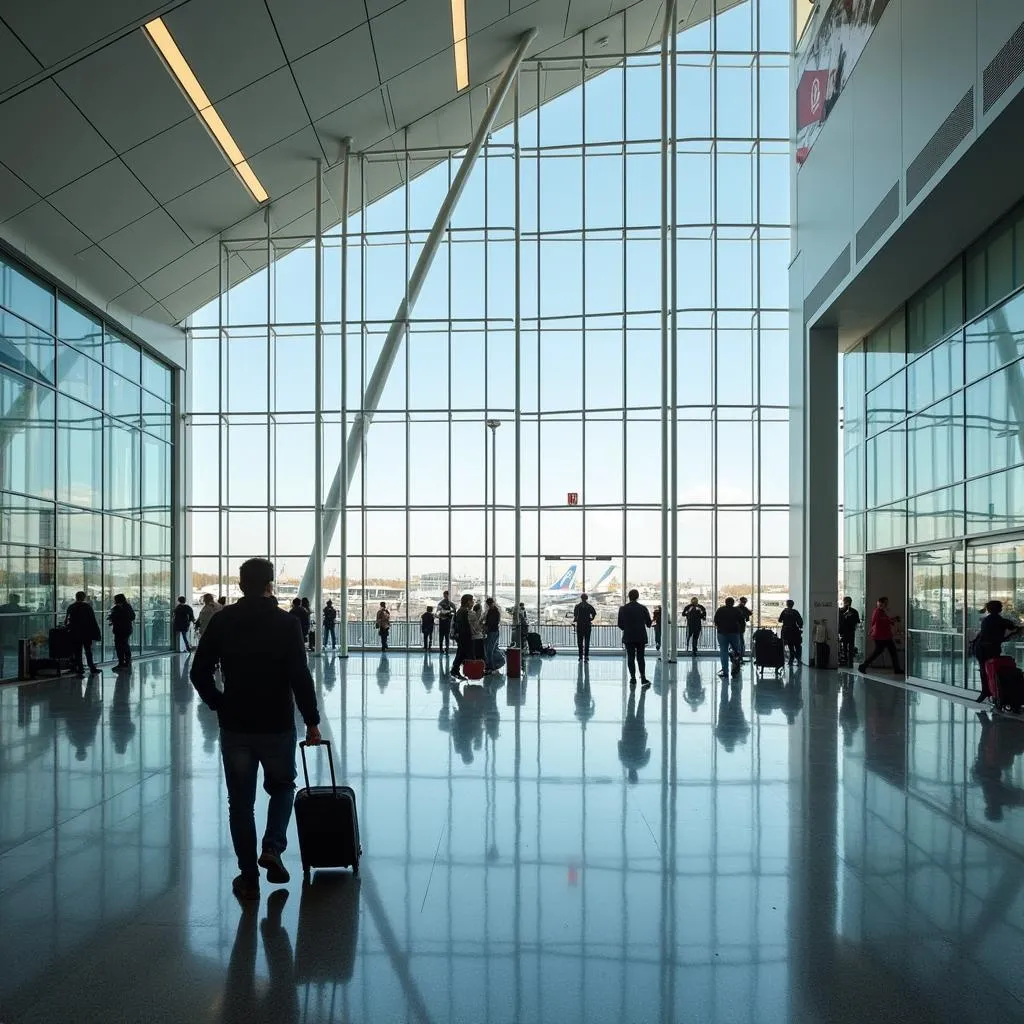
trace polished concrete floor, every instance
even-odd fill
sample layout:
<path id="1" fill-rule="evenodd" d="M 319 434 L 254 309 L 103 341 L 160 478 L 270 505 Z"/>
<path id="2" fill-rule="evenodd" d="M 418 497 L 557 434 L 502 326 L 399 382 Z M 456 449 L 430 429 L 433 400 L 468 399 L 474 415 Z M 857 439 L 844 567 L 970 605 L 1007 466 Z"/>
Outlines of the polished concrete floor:
<path id="1" fill-rule="evenodd" d="M 130 677 L 56 681 L 0 688 L 0 1018 L 2 1022 L 515 1022 L 984 1022 L 1024 1020 L 1024 722 L 980 719 L 973 706 L 879 682 L 798 670 L 781 686 L 757 683 L 748 668 L 739 684 L 722 686 L 709 659 L 655 675 L 653 689 L 630 696 L 619 659 L 595 658 L 586 672 L 566 655 L 531 662 L 526 681 L 452 694 L 438 660 L 399 654 L 315 661 L 326 734 L 338 748 L 338 769 L 357 792 L 365 853 L 361 874 L 320 872 L 303 888 L 294 840 L 286 857 L 296 876 L 287 888 L 245 910 L 229 894 L 233 874 L 215 720 L 192 694 L 183 655 L 139 663 Z"/>

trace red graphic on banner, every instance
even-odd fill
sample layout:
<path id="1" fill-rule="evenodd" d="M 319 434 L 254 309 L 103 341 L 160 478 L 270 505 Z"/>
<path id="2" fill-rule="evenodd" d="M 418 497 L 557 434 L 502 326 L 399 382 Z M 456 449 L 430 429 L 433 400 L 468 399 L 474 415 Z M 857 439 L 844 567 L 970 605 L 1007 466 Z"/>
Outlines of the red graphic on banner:
<path id="1" fill-rule="evenodd" d="M 825 119 L 825 106 L 830 72 L 827 70 L 805 71 L 800 80 L 797 93 L 797 128 L 800 130 L 812 124 L 819 123 Z"/>
<path id="2" fill-rule="evenodd" d="M 579 504 L 579 497 L 578 492 L 568 492 L 567 497 L 567 505 L 574 506 Z"/>

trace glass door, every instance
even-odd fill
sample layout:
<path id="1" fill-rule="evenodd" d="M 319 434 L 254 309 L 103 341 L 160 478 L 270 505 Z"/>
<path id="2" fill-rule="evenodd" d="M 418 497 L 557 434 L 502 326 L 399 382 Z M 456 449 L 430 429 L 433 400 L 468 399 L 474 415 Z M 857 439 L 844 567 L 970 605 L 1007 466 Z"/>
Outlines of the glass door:
<path id="1" fill-rule="evenodd" d="M 947 685 L 964 687 L 963 630 L 964 556 L 962 546 L 908 552 L 909 599 L 908 604 L 907 642 L 908 673 L 912 676 Z"/>
<path id="2" fill-rule="evenodd" d="M 986 603 L 992 599 L 1003 602 L 1003 616 L 1019 621 L 1024 615 L 1024 538 L 1017 538 L 969 545 L 967 549 L 967 600 L 965 630 L 967 638 L 974 637 Z M 1004 645 L 1003 653 L 1015 658 L 1019 664 L 1024 664 L 1024 643 L 1019 636 Z M 968 686 L 973 689 L 980 689 L 979 672 L 972 666 L 967 667 Z"/>

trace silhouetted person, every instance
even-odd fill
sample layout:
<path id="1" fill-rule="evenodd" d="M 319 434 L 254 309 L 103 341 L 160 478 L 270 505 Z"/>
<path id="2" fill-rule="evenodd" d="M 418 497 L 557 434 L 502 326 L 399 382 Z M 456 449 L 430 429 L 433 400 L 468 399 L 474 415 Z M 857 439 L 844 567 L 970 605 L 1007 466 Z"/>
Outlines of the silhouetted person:
<path id="1" fill-rule="evenodd" d="M 481 749 L 483 741 L 484 725 L 484 716 L 487 709 L 487 694 L 483 685 L 472 684 L 460 689 L 459 683 L 454 683 L 449 687 L 456 704 L 456 710 L 451 722 L 452 743 L 466 765 L 474 761 L 474 751 Z"/>
<path id="2" fill-rule="evenodd" d="M 130 668 L 132 656 L 130 642 L 136 614 L 123 593 L 114 596 L 114 604 L 108 616 L 108 620 L 111 626 L 117 658 L 116 669 L 121 670 Z"/>
<path id="3" fill-rule="evenodd" d="M 874 644 L 874 649 L 869 657 L 859 665 L 859 671 L 863 673 L 879 657 L 888 650 L 892 660 L 892 667 L 894 674 L 903 674 L 900 667 L 899 654 L 893 639 L 893 620 L 888 614 L 888 597 L 880 597 L 872 614 L 869 631 L 869 635 Z"/>
<path id="4" fill-rule="evenodd" d="M 693 655 L 697 654 L 699 641 L 702 631 L 703 623 L 707 616 L 705 607 L 699 603 L 697 597 L 692 597 L 690 603 L 684 609 L 682 614 L 687 623 L 687 646 L 691 647 Z"/>
<path id="5" fill-rule="evenodd" d="M 991 697 L 985 664 L 989 660 L 1000 656 L 1003 642 L 1020 631 L 1020 626 L 1013 621 L 1002 616 L 1003 604 L 997 600 L 991 600 L 985 606 L 985 614 L 981 619 L 977 636 L 974 641 L 974 650 L 981 677 L 981 692 L 976 700 L 979 702 Z"/>
<path id="6" fill-rule="evenodd" d="M 385 601 L 381 601 L 375 620 L 375 627 L 380 637 L 381 649 L 385 653 L 388 649 L 388 638 L 391 625 L 391 616 Z"/>
<path id="7" fill-rule="evenodd" d="M 136 732 L 136 728 L 131 716 L 130 692 L 131 688 L 131 676 L 126 673 L 121 673 L 116 676 L 110 716 L 110 724 L 111 736 L 117 753 L 122 754 L 126 752 L 128 744 Z"/>
<path id="8" fill-rule="evenodd" d="M 305 611 L 307 625 L 305 637 L 305 641 L 308 649 L 315 650 L 316 645 L 315 638 L 315 618 L 308 598 L 304 597 L 300 601 L 302 609 Z"/>
<path id="9" fill-rule="evenodd" d="M 452 684 L 442 679 L 440 686 L 442 697 L 442 704 L 438 716 L 438 727 L 440 731 L 451 732 L 451 710 L 450 705 Z"/>
<path id="10" fill-rule="evenodd" d="M 177 603 L 172 614 L 172 624 L 176 639 L 175 644 L 177 649 L 177 637 L 180 637 L 184 644 L 186 652 L 192 652 L 192 647 L 188 634 L 189 630 L 195 621 L 195 616 L 192 608 L 186 601 L 185 596 L 179 596 Z"/>
<path id="11" fill-rule="evenodd" d="M 421 633 L 423 640 L 423 650 L 427 652 L 431 650 L 436 618 L 432 606 L 427 606 L 426 610 L 421 617 Z"/>
<path id="12" fill-rule="evenodd" d="M 972 774 L 982 787 L 985 803 L 985 819 L 992 821 L 1002 821 L 1004 808 L 1024 805 L 1024 790 L 1004 782 L 1003 774 L 1013 766 L 1014 760 L 1024 752 L 1024 723 L 1000 716 L 993 722 L 986 712 L 978 712 L 978 717 L 981 727 L 976 759 Z"/>
<path id="13" fill-rule="evenodd" d="M 449 591 L 445 590 L 442 597 L 437 606 L 438 634 L 438 648 L 439 652 L 449 653 L 450 647 L 450 637 L 453 620 L 456 608 L 449 598 Z"/>
<path id="14" fill-rule="evenodd" d="M 496 673 L 504 664 L 504 657 L 499 648 L 501 611 L 497 603 L 493 597 L 487 597 L 482 619 L 482 624 L 484 631 L 484 659 L 487 673 Z"/>
<path id="15" fill-rule="evenodd" d="M 390 680 L 390 668 L 388 656 L 386 652 L 382 652 L 381 656 L 379 660 L 376 672 L 377 683 L 380 691 L 383 695 L 389 684 Z"/>
<path id="16" fill-rule="evenodd" d="M 852 680 L 847 676 L 842 686 L 839 713 L 839 722 L 843 732 L 844 744 L 847 748 L 851 747 L 856 733 L 859 727 L 859 719 Z"/>
<path id="17" fill-rule="evenodd" d="M 859 612 L 853 606 L 852 599 L 848 596 L 843 598 L 838 614 L 837 630 L 839 642 L 838 661 L 841 666 L 851 667 L 853 663 L 856 631 L 862 621 Z"/>
<path id="18" fill-rule="evenodd" d="M 329 639 L 332 651 L 337 648 L 336 624 L 338 616 L 337 610 L 333 605 L 332 601 L 328 599 L 322 613 L 323 628 L 324 632 L 323 637 L 323 645 L 325 650 Z"/>
<path id="19" fill-rule="evenodd" d="M 80 591 L 75 594 L 75 602 L 68 607 L 65 618 L 65 624 L 68 629 L 74 652 L 75 670 L 77 674 L 84 675 L 83 653 L 91 673 L 100 672 L 93 657 L 92 644 L 101 640 L 101 634 L 93 608 L 87 601 L 85 592 Z"/>
<path id="20" fill-rule="evenodd" d="M 428 693 L 432 690 L 435 680 L 435 672 L 432 660 L 427 652 L 425 652 L 423 664 L 421 672 L 421 679 L 425 689 Z"/>
<path id="21" fill-rule="evenodd" d="M 589 660 L 590 641 L 593 622 L 597 614 L 596 610 L 589 600 L 587 593 L 581 593 L 579 602 L 575 606 L 573 612 L 573 624 L 576 634 L 580 661 Z"/>
<path id="22" fill-rule="evenodd" d="M 218 713 L 222 752 L 228 796 L 230 829 L 240 873 L 232 882 L 232 890 L 239 899 L 259 899 L 259 865 L 265 868 L 271 884 L 284 884 L 290 877 L 282 862 L 294 796 L 295 764 L 295 703 L 306 725 L 306 743 L 320 743 L 319 712 L 298 618 L 280 610 L 272 595 L 273 565 L 265 559 L 250 559 L 241 565 L 238 578 L 243 598 L 214 617 L 199 643 L 190 676 L 202 700 Z M 254 809 L 255 789 L 259 766 L 263 766 L 264 788 L 270 797 L 261 852 L 258 857 Z M 217 689 L 213 675 L 219 663 L 224 690 Z"/>
<path id="23" fill-rule="evenodd" d="M 296 597 L 292 601 L 291 607 L 287 613 L 294 617 L 298 623 L 303 640 L 303 647 L 305 648 L 307 643 L 310 626 L 310 616 L 308 608 L 304 607 L 300 598 Z"/>
<path id="24" fill-rule="evenodd" d="M 795 608 L 794 600 L 786 600 L 786 605 L 780 614 L 778 620 L 782 624 L 781 637 L 789 652 L 789 661 L 790 665 L 800 660 L 802 652 L 802 636 L 803 620 L 801 615 Z"/>
<path id="25" fill-rule="evenodd" d="M 577 683 L 574 698 L 575 716 L 581 723 L 582 727 L 586 729 L 586 724 L 594 717 L 596 706 L 592 696 L 589 670 L 589 666 L 583 665 L 578 670 Z"/>
<path id="26" fill-rule="evenodd" d="M 325 660 L 323 671 L 323 681 L 325 689 L 329 692 L 332 691 L 336 682 L 336 667 L 337 663 L 335 659 L 331 658 Z"/>
<path id="27" fill-rule="evenodd" d="M 750 609 L 747 604 L 748 598 L 744 596 L 739 598 L 737 606 L 737 611 L 741 617 L 742 621 L 742 627 L 739 638 L 740 642 L 740 658 L 742 659 L 745 654 L 745 636 L 752 614 Z"/>
<path id="28" fill-rule="evenodd" d="M 87 758 L 89 748 L 95 741 L 98 727 L 102 714 L 102 706 L 98 696 L 97 681 L 95 675 L 88 680 L 83 691 L 81 681 L 72 681 L 63 684 L 56 701 L 57 708 L 65 720 L 68 739 L 75 749 L 75 760 L 82 761 Z"/>
<path id="29" fill-rule="evenodd" d="M 781 697 L 780 706 L 789 724 L 793 724 L 803 706 L 801 666 L 798 665 L 796 670 L 792 672 L 783 687 Z"/>
<path id="30" fill-rule="evenodd" d="M 639 592 L 632 588 L 628 593 L 628 602 L 618 609 L 618 626 L 622 632 L 622 642 L 625 647 L 630 687 L 636 687 L 636 670 L 638 665 L 642 684 L 646 688 L 650 684 L 646 677 L 645 648 L 648 641 L 647 628 L 653 624 L 647 607 L 639 603 Z"/>
<path id="31" fill-rule="evenodd" d="M 750 726 L 746 720 L 742 705 L 742 683 L 734 680 L 731 687 L 728 683 L 722 683 L 718 720 L 715 731 L 718 740 L 727 752 L 733 752 L 738 743 L 744 743 L 750 732 Z"/>
<path id="32" fill-rule="evenodd" d="M 464 661 L 473 657 L 473 635 L 470 617 L 474 600 L 472 594 L 464 594 L 460 601 L 460 606 L 454 617 L 453 624 L 457 647 L 456 655 L 450 670 L 450 675 L 454 678 L 459 679 L 463 678 L 460 669 Z"/>
<path id="33" fill-rule="evenodd" d="M 171 691 L 172 699 L 180 713 L 184 713 L 193 699 L 194 691 L 188 677 L 187 659 L 174 658 L 170 661 L 171 684 Z"/>
<path id="34" fill-rule="evenodd" d="M 744 620 L 736 607 L 733 597 L 726 597 L 723 605 L 716 612 L 713 620 L 717 633 L 721 666 L 720 677 L 727 678 L 729 674 L 730 660 L 732 660 L 732 671 L 735 676 L 739 671 L 740 645 L 740 634 L 744 626 Z"/>
<path id="35" fill-rule="evenodd" d="M 684 694 L 684 699 L 694 713 L 706 701 L 706 692 L 704 688 L 698 663 L 693 660 L 687 672 Z"/>
<path id="36" fill-rule="evenodd" d="M 474 602 L 469 614 L 469 618 L 472 631 L 472 639 L 473 659 L 486 662 L 485 653 L 485 627 L 483 611 L 479 602 Z"/>
<path id="37" fill-rule="evenodd" d="M 643 689 L 638 703 L 634 689 L 629 695 L 626 714 L 622 727 L 621 737 L 618 743 L 618 750 L 620 761 L 626 769 L 629 782 L 635 784 L 638 780 L 638 770 L 647 766 L 650 760 L 651 752 L 647 745 L 648 736 L 645 724 L 645 708 L 646 690 Z"/>
<path id="38" fill-rule="evenodd" d="M 227 605 L 227 599 L 225 595 L 220 595 L 217 600 L 218 604 L 223 607 Z"/>
<path id="39" fill-rule="evenodd" d="M 212 594 L 207 593 L 202 596 L 202 605 L 195 624 L 197 636 L 201 636 L 213 616 L 221 611 L 223 606 L 215 601 Z"/>

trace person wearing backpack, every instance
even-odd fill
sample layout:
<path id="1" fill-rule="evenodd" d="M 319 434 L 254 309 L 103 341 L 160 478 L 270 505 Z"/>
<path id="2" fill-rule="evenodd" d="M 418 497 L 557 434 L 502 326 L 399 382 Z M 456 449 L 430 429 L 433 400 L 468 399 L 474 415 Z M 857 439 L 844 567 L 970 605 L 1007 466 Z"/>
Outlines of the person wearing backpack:
<path id="1" fill-rule="evenodd" d="M 1001 655 L 1003 641 L 1021 632 L 1021 627 L 1011 620 L 1002 616 L 1003 604 L 997 600 L 991 600 L 985 604 L 985 614 L 981 620 L 978 633 L 973 642 L 973 648 L 979 667 L 981 678 L 981 692 L 976 699 L 979 703 L 994 695 L 990 693 L 986 662 Z"/>

